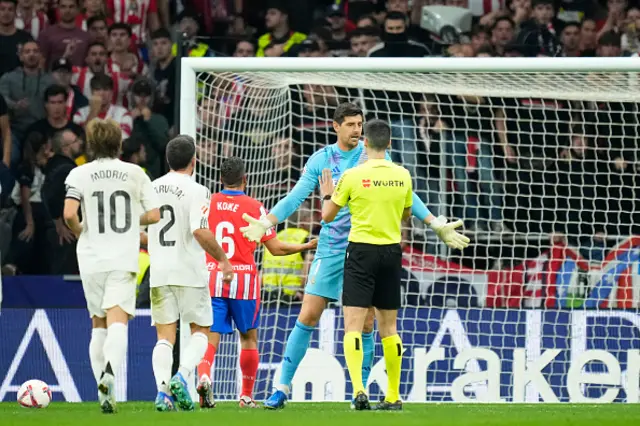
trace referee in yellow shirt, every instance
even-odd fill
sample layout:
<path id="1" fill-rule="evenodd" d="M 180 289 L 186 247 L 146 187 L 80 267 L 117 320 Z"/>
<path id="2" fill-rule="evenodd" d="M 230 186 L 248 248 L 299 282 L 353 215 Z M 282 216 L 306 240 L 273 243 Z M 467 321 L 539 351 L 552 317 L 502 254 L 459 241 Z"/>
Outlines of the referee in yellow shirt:
<path id="1" fill-rule="evenodd" d="M 385 121 L 371 120 L 365 124 L 365 144 L 368 160 L 361 165 L 344 172 L 334 191 L 330 170 L 324 170 L 321 179 L 322 193 L 327 194 L 333 193 L 331 199 L 323 201 L 322 218 L 327 223 L 333 221 L 341 208 L 348 204 L 351 215 L 351 227 L 344 268 L 344 285 L 342 297 L 345 327 L 344 352 L 353 388 L 355 410 L 366 410 L 371 409 L 362 380 L 362 331 L 369 307 L 375 307 L 388 377 L 388 388 L 384 399 L 376 406 L 376 410 L 403 410 L 399 394 L 402 353 L 402 343 L 396 328 L 397 312 L 401 305 L 401 291 L 402 251 L 400 246 L 401 238 L 401 221 L 411 216 L 412 190 L 411 176 L 406 169 L 385 159 L 385 151 L 390 146 L 391 128 Z"/>

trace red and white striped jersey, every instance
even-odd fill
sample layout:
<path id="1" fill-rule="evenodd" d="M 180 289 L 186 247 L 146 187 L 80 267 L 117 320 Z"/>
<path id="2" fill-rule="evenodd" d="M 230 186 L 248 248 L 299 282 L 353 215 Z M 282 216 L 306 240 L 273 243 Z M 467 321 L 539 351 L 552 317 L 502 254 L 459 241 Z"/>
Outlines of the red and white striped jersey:
<path id="1" fill-rule="evenodd" d="M 117 72 L 110 72 L 109 70 L 105 70 L 106 73 L 111 76 L 114 83 L 114 90 L 113 105 L 123 106 L 126 105 L 127 94 L 132 80 Z M 86 66 L 84 67 L 74 67 L 73 69 L 72 84 L 77 86 L 88 99 L 91 99 L 91 95 L 90 82 L 94 75 L 94 73 Z"/>
<path id="2" fill-rule="evenodd" d="M 15 27 L 19 29 L 23 30 L 31 34 L 33 38 L 37 40 L 39 35 L 42 30 L 48 26 L 49 21 L 45 13 L 41 11 L 38 11 L 31 15 L 31 17 L 23 16 L 20 10 L 16 10 Z"/>
<path id="3" fill-rule="evenodd" d="M 209 288 L 211 296 L 247 300 L 257 300 L 260 296 L 260 284 L 254 254 L 257 247 L 257 243 L 249 241 L 243 237 L 239 229 L 247 224 L 242 217 L 245 213 L 254 217 L 259 217 L 266 213 L 264 206 L 258 201 L 246 195 L 241 191 L 234 191 L 224 190 L 212 196 L 209 212 L 209 228 L 215 235 L 217 240 L 229 259 L 235 272 L 234 277 L 231 283 L 224 283 L 218 269 L 218 262 L 207 254 L 207 265 L 210 272 Z M 260 242 L 267 241 L 276 237 L 275 231 L 270 228 Z"/>
<path id="4" fill-rule="evenodd" d="M 110 17 L 116 22 L 121 22 L 129 24 L 132 28 L 133 36 L 137 44 L 146 41 L 146 31 L 148 20 L 148 13 L 158 13 L 157 0 L 106 0 L 107 10 Z"/>
<path id="5" fill-rule="evenodd" d="M 136 55 L 133 56 L 136 58 L 133 69 L 136 75 L 141 75 L 145 76 L 149 74 L 149 69 L 147 65 Z M 107 72 L 114 73 L 120 73 L 121 69 L 120 65 L 114 61 L 110 56 L 107 60 Z"/>
<path id="6" fill-rule="evenodd" d="M 128 138 L 131 134 L 133 123 L 132 117 L 126 109 L 120 106 L 111 105 L 106 112 L 100 113 L 97 117 L 103 119 L 112 119 L 119 124 L 123 134 L 123 139 Z M 84 127 L 90 112 L 90 107 L 86 106 L 78 110 L 74 116 L 73 121 L 77 124 Z"/>

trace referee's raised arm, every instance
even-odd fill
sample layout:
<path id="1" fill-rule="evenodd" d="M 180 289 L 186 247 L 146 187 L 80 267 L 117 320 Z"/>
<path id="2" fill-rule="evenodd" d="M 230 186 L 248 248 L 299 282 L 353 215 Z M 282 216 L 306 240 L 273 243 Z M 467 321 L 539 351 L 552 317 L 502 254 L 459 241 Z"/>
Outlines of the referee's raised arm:
<path id="1" fill-rule="evenodd" d="M 376 311 L 388 376 L 388 389 L 384 400 L 375 408 L 382 410 L 402 410 L 402 402 L 399 395 L 400 371 L 402 356 L 402 344 L 396 328 L 397 311 L 400 307 L 401 291 L 402 251 L 400 247 L 401 237 L 401 221 L 411 215 L 412 197 L 411 176 L 406 169 L 385 159 L 385 152 L 391 141 L 391 128 L 385 121 L 371 119 L 364 127 L 366 152 L 368 160 L 360 166 L 350 169 L 343 174 L 334 191 L 330 172 L 323 174 L 320 180 L 322 194 L 333 194 L 330 198 L 325 195 L 322 211 L 323 220 L 331 223 L 341 208 L 348 205 L 351 215 L 351 228 L 345 261 L 343 293 L 342 297 L 345 326 L 344 346 L 345 356 L 354 391 L 354 405 L 357 410 L 371 409 L 362 379 L 363 346 L 362 341 L 362 332 L 367 312 L 373 305 Z"/>

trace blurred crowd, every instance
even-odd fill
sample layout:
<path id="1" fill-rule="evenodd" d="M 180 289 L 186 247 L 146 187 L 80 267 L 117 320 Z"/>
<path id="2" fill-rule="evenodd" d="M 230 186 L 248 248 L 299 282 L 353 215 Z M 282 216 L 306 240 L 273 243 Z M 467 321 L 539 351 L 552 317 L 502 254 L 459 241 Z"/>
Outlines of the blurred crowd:
<path id="1" fill-rule="evenodd" d="M 177 55 L 200 57 L 235 56 L 307 57 L 544 56 L 637 56 L 640 46 L 640 6 L 625 0 L 274 0 L 0 0 L 0 137 L 2 142 L 0 236 L 3 271 L 7 274 L 72 274 L 77 272 L 74 237 L 61 220 L 65 179 L 70 170 L 92 159 L 84 147 L 84 125 L 97 116 L 119 121 L 124 137 L 121 159 L 141 165 L 153 179 L 165 173 L 164 146 L 177 129 L 176 101 Z M 617 236 L 635 234 L 636 219 L 638 107 L 631 103 L 569 101 L 561 99 L 512 99 L 350 88 L 337 84 L 292 86 L 290 104 L 281 106 L 292 117 L 268 112 L 269 94 L 253 92 L 241 80 L 201 74 L 200 81 L 198 150 L 202 182 L 216 189 L 216 161 L 232 153 L 257 162 L 268 158 L 278 175 L 268 187 L 266 203 L 269 207 L 295 183 L 307 158 L 315 149 L 333 141 L 332 110 L 341 101 L 359 102 L 368 115 L 389 119 L 393 130 L 392 159 L 405 165 L 416 179 L 415 188 L 434 213 L 464 218 L 468 232 L 501 238 L 506 233 L 523 235 L 542 234 L 567 239 L 592 260 L 599 261 Z M 421 26 L 422 7 L 439 5 L 472 11 L 472 25 L 451 40 Z M 309 202 L 302 214 L 293 218 L 289 228 L 306 230 L 289 238 L 308 238 L 318 227 L 314 204 Z M 288 259 L 300 273 L 292 279 L 290 297 L 295 298 L 309 259 Z M 256 146 L 268 145 L 268 154 L 256 157 Z M 274 130 L 258 133 L 255 122 Z"/>

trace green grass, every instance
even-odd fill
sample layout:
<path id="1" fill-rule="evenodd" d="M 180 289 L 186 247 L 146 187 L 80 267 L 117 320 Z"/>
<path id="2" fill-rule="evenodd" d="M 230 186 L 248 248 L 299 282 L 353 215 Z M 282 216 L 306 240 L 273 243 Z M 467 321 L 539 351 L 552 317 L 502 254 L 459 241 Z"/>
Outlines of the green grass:
<path id="1" fill-rule="evenodd" d="M 239 409 L 236 404 L 228 403 L 219 404 L 216 410 L 172 413 L 158 413 L 153 410 L 153 403 L 132 402 L 118 404 L 118 414 L 102 415 L 96 402 L 74 404 L 57 402 L 45 409 L 28 409 L 20 407 L 17 403 L 0 403 L 0 426 L 57 425 L 79 426 L 98 425 L 135 426 L 192 426 L 266 426 L 270 425 L 285 426 L 434 426 L 507 425 L 511 426 L 534 425 L 548 426 L 565 425 L 631 426 L 640 424 L 640 405 L 581 405 L 557 404 L 553 405 L 469 404 L 406 404 L 404 412 L 350 412 L 348 403 L 291 403 L 283 410 L 274 412 L 261 409 Z"/>

